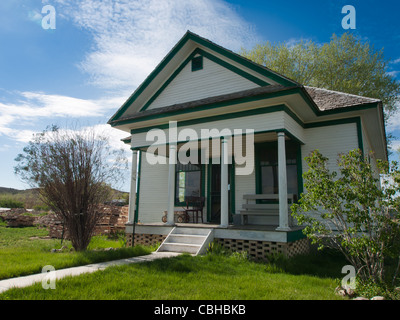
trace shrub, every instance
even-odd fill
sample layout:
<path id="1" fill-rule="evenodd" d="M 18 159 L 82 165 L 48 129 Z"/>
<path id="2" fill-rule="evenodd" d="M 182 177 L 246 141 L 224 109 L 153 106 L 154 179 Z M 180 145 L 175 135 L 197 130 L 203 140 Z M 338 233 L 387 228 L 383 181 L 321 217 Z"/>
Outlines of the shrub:
<path id="1" fill-rule="evenodd" d="M 3 198 L 1 199 L 0 200 L 0 207 L 7 208 L 24 208 L 24 203 L 20 201 L 15 200 L 11 198 Z"/>
<path id="2" fill-rule="evenodd" d="M 400 225 L 398 221 L 398 214 L 400 206 L 400 199 L 394 195 L 399 191 L 400 177 L 400 172 L 395 162 L 389 167 L 388 163 L 378 162 L 379 173 L 374 171 L 368 158 L 363 156 L 361 150 L 354 150 L 339 156 L 338 165 L 340 172 L 329 172 L 327 165 L 328 159 L 324 157 L 316 150 L 306 159 L 310 168 L 304 175 L 304 185 L 307 192 L 302 194 L 298 203 L 291 206 L 293 216 L 297 219 L 299 223 L 305 225 L 304 233 L 322 249 L 325 245 L 338 248 L 355 268 L 359 282 L 364 284 L 372 282 L 376 288 L 384 282 L 385 261 L 387 257 L 396 257 L 400 260 L 400 252 L 398 242 Z M 380 188 L 379 174 L 389 174 L 391 183 L 383 182 L 384 188 Z M 398 272 L 398 266 L 392 275 L 392 285 L 394 285 Z M 388 214 L 389 209 L 394 209 L 395 215 Z"/>

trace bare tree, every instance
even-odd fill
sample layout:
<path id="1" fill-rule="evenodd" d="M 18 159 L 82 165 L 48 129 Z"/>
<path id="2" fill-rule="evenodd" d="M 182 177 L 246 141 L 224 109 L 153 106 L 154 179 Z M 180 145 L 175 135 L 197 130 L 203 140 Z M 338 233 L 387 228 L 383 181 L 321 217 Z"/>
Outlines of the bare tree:
<path id="1" fill-rule="evenodd" d="M 43 201 L 53 209 L 59 217 L 63 219 L 73 246 L 78 251 L 86 250 L 96 225 L 103 214 L 99 205 L 108 199 L 111 189 L 110 184 L 122 180 L 123 171 L 127 168 L 127 162 L 122 149 L 118 150 L 110 146 L 108 138 L 103 134 L 96 133 L 94 129 L 78 130 L 62 130 L 54 125 L 41 133 L 34 135 L 28 146 L 23 149 L 24 153 L 15 158 L 18 164 L 15 168 L 15 173 L 32 186 L 39 188 Z"/>

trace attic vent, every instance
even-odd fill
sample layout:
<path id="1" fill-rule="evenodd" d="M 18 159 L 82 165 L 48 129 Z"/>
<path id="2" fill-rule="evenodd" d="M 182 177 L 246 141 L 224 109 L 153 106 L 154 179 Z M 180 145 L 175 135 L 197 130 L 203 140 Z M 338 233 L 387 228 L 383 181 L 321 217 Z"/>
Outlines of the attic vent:
<path id="1" fill-rule="evenodd" d="M 195 57 L 191 60 L 192 64 L 192 71 L 195 71 L 203 69 L 203 58 L 202 56 L 198 56 L 196 57 Z"/>

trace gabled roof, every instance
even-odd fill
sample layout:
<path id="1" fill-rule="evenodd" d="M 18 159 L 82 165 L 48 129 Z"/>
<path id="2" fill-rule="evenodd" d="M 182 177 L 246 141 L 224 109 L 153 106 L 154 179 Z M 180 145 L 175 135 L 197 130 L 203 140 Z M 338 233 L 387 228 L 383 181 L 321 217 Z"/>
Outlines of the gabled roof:
<path id="1" fill-rule="evenodd" d="M 151 84 L 163 71 L 179 53 L 184 47 L 190 41 L 196 44 L 220 55 L 246 68 L 255 72 L 261 76 L 266 77 L 272 80 L 283 87 L 297 86 L 300 84 L 264 66 L 258 64 L 225 48 L 189 31 L 184 35 L 181 39 L 145 80 L 133 93 L 127 100 L 111 118 L 108 122 L 109 124 L 114 123 L 122 117 L 129 107 L 143 95 L 145 91 Z M 197 48 L 189 57 L 193 56 L 202 49 Z M 138 111 L 136 112 L 145 110 L 146 108 L 145 103 Z M 163 83 L 168 83 L 172 78 L 164 79 Z M 157 94 L 157 92 L 153 92 L 153 94 Z M 262 85 L 269 85 L 265 83 Z"/>

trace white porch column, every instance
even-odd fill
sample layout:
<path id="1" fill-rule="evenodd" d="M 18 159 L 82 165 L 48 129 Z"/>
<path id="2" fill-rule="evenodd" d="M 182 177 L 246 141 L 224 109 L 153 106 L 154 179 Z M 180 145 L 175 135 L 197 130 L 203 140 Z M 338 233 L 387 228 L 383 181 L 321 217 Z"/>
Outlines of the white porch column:
<path id="1" fill-rule="evenodd" d="M 175 143 L 170 143 L 169 146 L 169 162 L 168 185 L 168 205 L 167 222 L 166 224 L 170 225 L 174 225 L 174 208 L 175 198 L 174 200 L 175 194 L 175 175 L 177 159 L 177 144 Z"/>
<path id="2" fill-rule="evenodd" d="M 132 153 L 132 157 L 131 178 L 130 185 L 129 204 L 128 223 L 134 223 L 135 216 L 136 202 L 136 196 L 137 166 L 137 157 L 138 151 L 133 149 Z"/>
<path id="3" fill-rule="evenodd" d="M 289 222 L 288 209 L 288 204 L 287 181 L 286 163 L 285 140 L 285 134 L 282 132 L 278 132 L 278 164 L 279 186 L 278 184 L 279 190 L 279 226 L 276 230 L 286 231 L 290 230 Z"/>
<path id="4" fill-rule="evenodd" d="M 228 139 L 224 137 L 221 141 L 221 222 L 220 227 L 224 227 L 224 228 L 228 227 L 229 223 L 228 196 Z"/>

